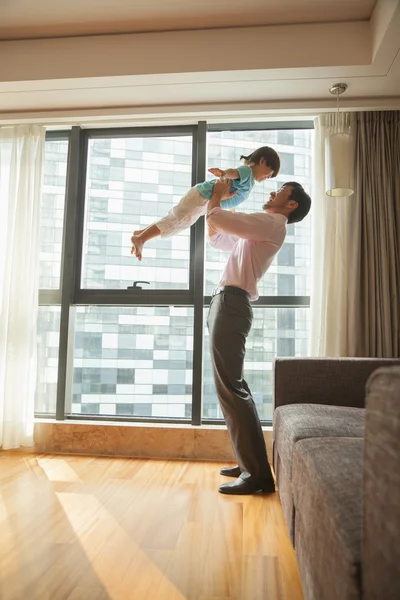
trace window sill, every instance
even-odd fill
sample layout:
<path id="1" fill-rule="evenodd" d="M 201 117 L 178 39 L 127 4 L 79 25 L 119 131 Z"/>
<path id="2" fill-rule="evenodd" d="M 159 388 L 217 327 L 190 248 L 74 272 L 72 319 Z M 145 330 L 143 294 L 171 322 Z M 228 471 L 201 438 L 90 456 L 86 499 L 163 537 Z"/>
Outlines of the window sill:
<path id="1" fill-rule="evenodd" d="M 36 419 L 34 427 L 34 445 L 31 451 L 39 453 L 58 453 L 151 458 L 162 458 L 218 460 L 234 461 L 234 458 L 227 430 L 224 425 L 203 425 L 198 427 L 186 424 L 145 423 L 133 422 L 124 423 L 103 421 L 95 423 L 86 421 L 58 421 L 46 419 Z M 272 427 L 263 427 L 264 434 L 270 459 L 272 458 Z"/>

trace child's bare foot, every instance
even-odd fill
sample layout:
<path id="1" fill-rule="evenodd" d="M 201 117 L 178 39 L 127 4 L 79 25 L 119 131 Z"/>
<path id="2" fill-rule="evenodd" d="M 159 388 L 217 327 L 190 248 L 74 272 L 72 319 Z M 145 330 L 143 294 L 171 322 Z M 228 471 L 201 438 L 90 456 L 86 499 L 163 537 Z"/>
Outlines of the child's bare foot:
<path id="1" fill-rule="evenodd" d="M 140 262 L 142 260 L 142 256 L 143 242 L 138 235 L 134 235 L 131 237 L 132 247 L 131 254 L 134 254 Z"/>

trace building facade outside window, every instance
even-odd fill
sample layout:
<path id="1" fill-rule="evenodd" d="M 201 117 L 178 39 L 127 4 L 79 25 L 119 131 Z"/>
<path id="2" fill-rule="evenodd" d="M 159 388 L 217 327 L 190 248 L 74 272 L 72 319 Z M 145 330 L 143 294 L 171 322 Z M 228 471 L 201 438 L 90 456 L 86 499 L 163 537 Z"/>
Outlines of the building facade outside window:
<path id="1" fill-rule="evenodd" d="M 66 361 L 65 414 L 89 417 L 188 420 L 192 419 L 194 361 L 194 331 L 199 309 L 203 320 L 202 419 L 222 419 L 213 383 L 205 322 L 209 298 L 218 281 L 228 256 L 204 244 L 204 291 L 200 308 L 194 306 L 192 273 L 194 245 L 190 229 L 172 238 L 153 240 L 145 246 L 142 263 L 130 255 L 130 239 L 133 229 L 142 229 L 167 213 L 193 183 L 195 133 L 182 135 L 101 136 L 101 132 L 88 138 L 85 159 L 81 164 L 83 187 L 80 200 L 81 208 L 80 288 L 95 296 L 93 302 L 69 304 L 69 332 L 61 352 Z M 259 288 L 261 298 L 268 297 L 268 305 L 254 305 L 254 322 L 247 346 L 245 369 L 262 420 L 270 421 L 272 417 L 272 369 L 275 356 L 304 356 L 307 350 L 310 258 L 310 218 L 289 227 L 285 243 Z M 65 198 L 68 163 L 68 139 L 46 140 L 45 183 L 42 200 L 40 273 L 41 297 L 38 325 L 38 379 L 36 395 L 37 414 L 56 414 L 61 309 L 60 277 L 63 271 L 63 240 L 68 233 L 64 228 Z M 205 164 L 224 168 L 239 165 L 239 157 L 262 145 L 271 145 L 280 153 L 282 166 L 279 176 L 256 186 L 250 199 L 236 210 L 246 212 L 261 210 L 271 191 L 290 180 L 300 181 L 310 193 L 313 130 L 309 129 L 248 130 L 240 131 L 208 131 Z M 154 296 L 154 302 L 141 304 L 142 295 L 131 294 L 127 304 L 126 291 L 133 281 L 149 281 L 141 286 Z M 162 295 L 162 305 L 157 305 L 158 294 Z M 168 306 L 168 294 L 175 294 Z M 101 296 L 103 305 L 95 304 Z M 275 306 L 272 296 L 280 300 Z"/>

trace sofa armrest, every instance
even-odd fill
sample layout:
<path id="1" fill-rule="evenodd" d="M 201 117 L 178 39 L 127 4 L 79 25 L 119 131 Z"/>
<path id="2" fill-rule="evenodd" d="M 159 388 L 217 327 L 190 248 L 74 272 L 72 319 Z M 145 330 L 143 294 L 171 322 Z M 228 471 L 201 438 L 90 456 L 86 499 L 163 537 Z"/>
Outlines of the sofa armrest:
<path id="1" fill-rule="evenodd" d="M 378 369 L 368 380 L 367 388 L 364 463 L 364 529 L 363 552 L 363 587 L 365 600 L 376 600 L 381 598 L 387 600 L 396 600 L 400 598 L 400 547 L 399 543 L 400 525 L 400 367 Z"/>
<path id="2" fill-rule="evenodd" d="M 368 378 L 374 370 L 382 366 L 400 365 L 400 359 L 358 358 L 280 358 L 275 361 L 274 375 L 275 379 L 274 408 L 286 404 L 303 403 L 322 404 L 355 407 L 361 408 L 365 406 L 365 388 Z"/>

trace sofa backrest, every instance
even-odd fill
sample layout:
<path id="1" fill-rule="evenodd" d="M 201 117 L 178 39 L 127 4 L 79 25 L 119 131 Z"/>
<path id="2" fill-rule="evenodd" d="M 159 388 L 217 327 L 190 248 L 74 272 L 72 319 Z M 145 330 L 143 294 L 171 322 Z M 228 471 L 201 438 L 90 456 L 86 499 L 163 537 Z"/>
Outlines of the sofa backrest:
<path id="1" fill-rule="evenodd" d="M 380 368 L 372 374 L 367 384 L 364 460 L 364 488 L 363 563 L 362 567 L 363 581 L 363 600 L 398 600 L 400 596 L 400 421 L 400 367 Z"/>
<path id="2" fill-rule="evenodd" d="M 274 377 L 275 381 L 274 407 L 286 404 L 303 403 L 323 404 L 356 407 L 361 408 L 365 406 L 365 394 L 366 382 L 373 371 L 382 366 L 400 365 L 400 359 L 360 358 L 280 358 L 275 361 Z"/>

